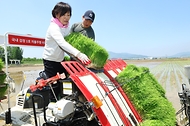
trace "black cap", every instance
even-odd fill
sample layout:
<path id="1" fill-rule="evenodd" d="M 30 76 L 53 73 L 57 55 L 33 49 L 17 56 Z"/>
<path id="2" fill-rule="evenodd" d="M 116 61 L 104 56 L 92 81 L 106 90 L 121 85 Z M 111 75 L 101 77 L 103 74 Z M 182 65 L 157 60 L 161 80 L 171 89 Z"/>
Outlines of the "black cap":
<path id="1" fill-rule="evenodd" d="M 92 21 L 93 22 L 95 18 L 95 13 L 91 10 L 89 10 L 85 12 L 84 17 L 86 19 L 88 19 Z"/>

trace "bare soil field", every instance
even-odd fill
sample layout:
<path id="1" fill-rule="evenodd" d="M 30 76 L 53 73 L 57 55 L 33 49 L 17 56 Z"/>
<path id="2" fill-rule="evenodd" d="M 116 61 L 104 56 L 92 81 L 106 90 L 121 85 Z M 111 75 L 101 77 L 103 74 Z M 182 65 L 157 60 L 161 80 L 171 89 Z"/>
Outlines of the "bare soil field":
<path id="1" fill-rule="evenodd" d="M 38 64 L 34 65 L 17 65 L 9 67 L 8 66 L 8 71 L 9 73 L 13 73 L 23 71 L 39 70 L 40 70 L 44 68 L 42 64 Z M 6 71 L 6 69 L 4 66 L 3 70 Z"/>

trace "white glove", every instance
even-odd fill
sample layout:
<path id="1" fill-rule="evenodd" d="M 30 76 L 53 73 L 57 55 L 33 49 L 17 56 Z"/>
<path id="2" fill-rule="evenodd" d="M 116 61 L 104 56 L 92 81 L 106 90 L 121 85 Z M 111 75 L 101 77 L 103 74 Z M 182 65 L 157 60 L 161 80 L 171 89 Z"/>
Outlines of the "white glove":
<path id="1" fill-rule="evenodd" d="M 80 53 L 77 54 L 77 57 L 82 63 L 86 65 L 91 63 L 90 59 L 84 54 L 80 52 Z"/>

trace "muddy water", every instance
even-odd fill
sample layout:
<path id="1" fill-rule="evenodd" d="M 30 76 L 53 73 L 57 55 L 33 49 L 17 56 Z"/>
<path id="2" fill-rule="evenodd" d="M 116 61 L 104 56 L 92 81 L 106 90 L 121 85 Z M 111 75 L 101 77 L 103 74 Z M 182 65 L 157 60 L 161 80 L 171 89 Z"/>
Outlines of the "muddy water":
<path id="1" fill-rule="evenodd" d="M 16 73 L 11 73 L 9 76 L 14 80 L 15 84 L 16 94 L 20 91 L 22 90 L 20 89 L 25 89 L 25 88 L 30 86 L 30 85 L 34 84 L 37 77 L 39 77 L 39 72 L 42 70 L 37 70 L 33 71 L 28 71 L 22 72 L 24 71 Z"/>
<path id="2" fill-rule="evenodd" d="M 15 84 L 15 92 L 12 92 L 10 95 L 10 107 L 12 107 L 16 105 L 16 96 L 21 90 L 26 88 L 35 83 L 36 78 L 39 77 L 39 72 L 42 70 L 33 70 L 29 71 L 23 71 L 10 73 L 9 76 L 14 80 Z M 2 108 L 0 108 L 0 113 L 8 110 L 8 104 L 7 99 L 3 100 L 2 99 L 1 104 Z M 5 123 L 6 122 L 2 119 L 0 119 L 0 126 L 6 126 Z"/>
<path id="3" fill-rule="evenodd" d="M 14 80 L 15 84 L 15 92 L 11 92 L 10 97 L 10 104 L 11 108 L 13 106 L 15 106 L 16 102 L 16 96 L 21 90 L 26 88 L 35 83 L 36 78 L 39 77 L 39 72 L 42 70 L 33 70 L 29 71 L 23 71 L 11 73 L 8 75 Z M 6 98 L 5 100 L 3 100 L 1 101 L 3 109 L 1 108 L 0 107 L 0 112 L 6 111 L 8 107 L 7 100 Z"/>

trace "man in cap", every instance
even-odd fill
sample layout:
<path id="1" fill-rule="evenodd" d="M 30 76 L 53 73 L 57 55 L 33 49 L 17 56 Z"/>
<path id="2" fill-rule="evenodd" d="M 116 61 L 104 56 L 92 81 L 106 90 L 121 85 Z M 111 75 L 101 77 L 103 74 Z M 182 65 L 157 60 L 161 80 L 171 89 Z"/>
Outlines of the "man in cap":
<path id="1" fill-rule="evenodd" d="M 94 21 L 95 17 L 95 13 L 91 10 L 87 10 L 89 11 L 86 11 L 82 17 L 82 22 L 78 23 L 75 23 L 71 26 L 70 33 L 75 32 L 79 32 L 88 37 L 94 40 L 95 40 L 95 34 L 93 29 L 92 26 L 91 26 Z"/>

